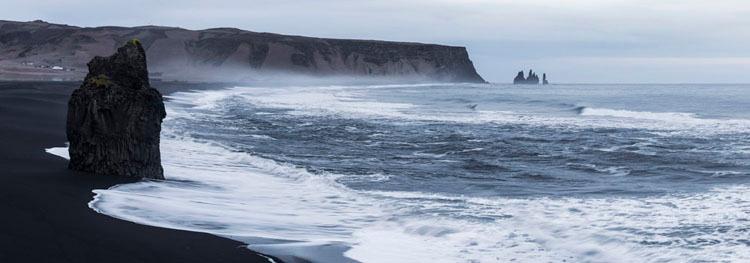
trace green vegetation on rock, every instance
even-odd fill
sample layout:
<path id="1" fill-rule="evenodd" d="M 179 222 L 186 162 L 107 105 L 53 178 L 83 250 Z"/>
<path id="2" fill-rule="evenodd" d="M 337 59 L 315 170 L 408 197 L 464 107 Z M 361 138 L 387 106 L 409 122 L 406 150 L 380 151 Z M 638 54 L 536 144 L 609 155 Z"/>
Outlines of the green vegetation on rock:
<path id="1" fill-rule="evenodd" d="M 88 82 L 94 85 L 95 87 L 102 88 L 110 86 L 112 83 L 110 79 L 106 75 L 102 74 L 98 75 L 89 79 Z"/>

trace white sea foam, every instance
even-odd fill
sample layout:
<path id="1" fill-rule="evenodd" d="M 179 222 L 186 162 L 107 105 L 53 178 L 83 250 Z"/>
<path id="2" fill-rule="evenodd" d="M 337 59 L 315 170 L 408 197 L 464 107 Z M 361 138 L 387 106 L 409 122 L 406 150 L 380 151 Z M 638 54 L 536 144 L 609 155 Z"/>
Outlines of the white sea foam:
<path id="1" fill-rule="evenodd" d="M 336 175 L 314 175 L 300 169 L 243 153 L 230 151 L 221 146 L 179 137 L 164 136 L 162 146 L 164 167 L 168 181 L 146 181 L 95 191 L 97 197 L 89 204 L 92 209 L 121 219 L 148 225 L 210 233 L 246 241 L 256 237 L 303 241 L 298 244 L 344 244 L 352 247 L 345 256 L 364 262 L 504 262 L 513 260 L 519 262 L 557 261 L 564 259 L 574 262 L 656 262 L 716 260 L 739 261 L 750 260 L 750 251 L 746 251 L 745 224 L 750 218 L 750 186 L 719 188 L 703 193 L 636 198 L 476 198 L 412 192 L 354 191 L 335 182 Z M 250 243 L 250 248 L 269 250 L 273 245 L 262 243 Z M 433 214 L 420 211 L 442 211 Z"/>
<path id="2" fill-rule="evenodd" d="M 96 190 L 97 198 L 90 206 L 98 211 L 131 221 L 158 226 L 208 232 L 226 236 L 302 240 L 312 242 L 320 241 L 333 242 L 341 240 L 352 231 L 346 227 L 331 229 L 332 225 L 346 226 L 346 220 L 376 216 L 380 213 L 376 207 L 358 206 L 359 200 L 346 189 L 334 183 L 332 178 L 311 175 L 304 170 L 265 159 L 227 150 L 222 146 L 196 142 L 189 139 L 164 137 L 161 144 L 163 165 L 168 182 L 151 181 L 122 185 L 106 190 Z M 309 214 L 299 213 L 300 207 L 305 207 Z"/>
<path id="3" fill-rule="evenodd" d="M 68 147 L 54 147 L 46 149 L 45 148 L 45 152 L 46 152 L 53 155 L 61 157 L 61 158 L 70 159 L 68 149 Z"/>
<path id="4" fill-rule="evenodd" d="M 607 116 L 628 118 L 652 120 L 664 121 L 695 122 L 700 122 L 706 120 L 697 118 L 694 113 L 666 112 L 651 112 L 639 111 L 619 110 L 603 108 L 592 108 L 584 107 L 580 114 L 584 116 Z"/>
<path id="5" fill-rule="evenodd" d="M 470 216 L 504 218 L 490 221 L 474 220 L 447 220 L 441 217 L 427 217 L 401 225 L 385 224 L 357 232 L 360 243 L 347 253 L 351 257 L 377 259 L 379 250 L 373 250 L 371 246 L 385 246 L 391 242 L 416 242 L 409 245 L 401 245 L 394 249 L 408 248 L 414 245 L 429 245 L 437 258 L 446 257 L 445 262 L 463 260 L 477 260 L 481 262 L 558 262 L 566 259 L 570 262 L 707 262 L 720 261 L 741 262 L 750 260 L 750 251 L 746 250 L 747 241 L 744 233 L 748 230 L 745 223 L 750 218 L 750 186 L 737 186 L 717 189 L 704 193 L 660 196 L 643 198 L 535 198 L 531 199 L 454 197 L 412 192 L 375 192 L 371 194 L 401 199 L 400 204 L 418 203 L 424 209 L 430 209 L 434 206 L 448 206 L 458 201 L 465 202 L 466 206 L 464 213 Z M 400 262 L 407 262 L 410 253 L 406 253 Z M 439 230 L 433 231 L 430 226 Z"/>
<path id="6" fill-rule="evenodd" d="M 708 128 L 713 127 L 721 129 L 734 128 L 733 131 L 742 131 L 739 129 L 745 129 L 750 127 L 750 120 L 740 119 L 717 119 L 701 118 L 693 113 L 671 112 L 658 112 L 638 111 L 622 110 L 602 108 L 590 108 L 586 107 L 581 110 L 581 116 L 602 116 L 642 120 L 646 120 L 657 121 L 664 124 L 667 127 L 672 127 L 676 129 L 682 128 L 699 127 L 703 127 Z"/>
<path id="7" fill-rule="evenodd" d="M 248 136 L 258 139 L 272 140 L 276 140 L 276 139 L 270 136 L 264 135 L 262 135 L 252 134 Z"/>
<path id="8" fill-rule="evenodd" d="M 718 187 L 705 192 L 644 197 L 595 198 L 589 197 L 481 198 L 414 192 L 352 190 L 338 183 L 341 176 L 333 174 L 312 174 L 301 168 L 240 152 L 223 145 L 180 136 L 170 128 L 173 122 L 222 109 L 221 101 L 229 96 L 239 96 L 259 106 L 291 109 L 301 114 L 348 114 L 359 117 L 437 119 L 456 121 L 464 117 L 426 116 L 410 112 L 416 105 L 365 101 L 358 92 L 339 87 L 330 87 L 301 94 L 287 94 L 284 90 L 244 88 L 174 95 L 168 104 L 169 118 L 165 121 L 162 136 L 162 159 L 167 181 L 144 181 L 95 191 L 97 197 L 88 205 L 100 213 L 142 224 L 210 233 L 249 242 L 251 248 L 272 252 L 274 246 L 289 246 L 283 243 L 258 241 L 252 237 L 301 241 L 292 245 L 344 244 L 351 247 L 344 255 L 363 262 L 561 262 L 621 262 L 750 261 L 746 226 L 750 216 L 750 186 Z M 486 119 L 532 123 L 541 119 L 537 117 L 520 117 L 507 113 L 506 120 L 493 115 Z M 616 121 L 600 121 L 609 125 L 645 125 L 626 118 Z M 586 126 L 597 121 L 569 118 L 571 122 Z M 202 111 L 183 110 L 176 104 L 190 105 Z M 618 167 L 610 167 L 607 171 L 618 175 Z M 389 179 L 384 175 L 374 175 L 373 180 Z M 682 127 L 696 128 L 694 122 Z"/>
<path id="9" fill-rule="evenodd" d="M 223 101 L 230 98 L 240 98 L 258 107 L 286 109 L 291 110 L 291 114 L 320 116 L 325 115 L 348 118 L 387 118 L 400 120 L 449 122 L 477 124 L 488 123 L 545 126 L 564 128 L 618 128 L 650 130 L 665 136 L 678 135 L 701 135 L 739 133 L 750 131 L 750 120 L 740 119 L 717 119 L 701 118 L 692 113 L 635 111 L 600 108 L 582 108 L 578 116 L 557 116 L 493 110 L 457 111 L 445 111 L 439 108 L 434 109 L 427 105 L 419 105 L 401 102 L 384 102 L 368 98 L 373 86 L 330 86 L 328 87 L 237 87 L 224 90 L 202 91 L 190 93 L 183 93 L 170 97 L 177 102 L 190 103 L 197 109 L 219 110 L 225 105 Z M 406 89 L 428 87 L 424 85 L 402 85 Z M 386 85 L 379 88 L 394 88 L 398 85 Z"/>

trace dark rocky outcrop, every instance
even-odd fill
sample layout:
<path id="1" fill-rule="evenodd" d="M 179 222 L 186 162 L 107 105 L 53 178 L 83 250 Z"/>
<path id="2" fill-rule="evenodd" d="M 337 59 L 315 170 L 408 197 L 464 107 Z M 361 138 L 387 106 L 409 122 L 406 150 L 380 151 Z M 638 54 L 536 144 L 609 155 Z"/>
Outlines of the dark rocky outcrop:
<path id="1" fill-rule="evenodd" d="M 521 84 L 525 82 L 526 82 L 526 77 L 525 79 L 524 73 L 523 71 L 519 71 L 517 75 L 514 79 L 513 83 L 516 84 Z"/>
<path id="2" fill-rule="evenodd" d="M 450 82 L 485 82 L 475 69 L 465 47 L 416 43 L 367 40 L 331 39 L 253 32 L 230 28 L 218 28 L 202 30 L 189 30 L 180 28 L 153 26 L 131 27 L 103 27 L 87 28 L 36 21 L 28 22 L 0 21 L 0 78 L 12 78 L 15 73 L 17 78 L 53 76 L 64 79 L 81 79 L 85 73 L 85 65 L 94 56 L 112 54 L 119 44 L 133 38 L 140 39 L 149 58 L 149 69 L 163 80 L 214 81 L 226 82 L 261 79 L 277 76 L 285 79 L 290 74 L 317 77 L 358 77 Z"/>
<path id="3" fill-rule="evenodd" d="M 529 70 L 529 75 L 526 79 L 526 80 L 528 83 L 529 84 L 539 84 L 539 77 L 531 70 Z"/>
<path id="4" fill-rule="evenodd" d="M 546 76 L 546 73 L 544 73 L 543 76 L 542 80 L 543 80 L 542 84 L 544 85 L 548 85 L 549 83 Z"/>
<path id="5" fill-rule="evenodd" d="M 145 52 L 139 40 L 131 40 L 117 50 L 115 54 L 109 57 L 95 57 L 88 64 L 89 72 L 81 86 L 72 93 L 68 105 L 67 125 L 66 130 L 69 143 L 70 169 L 105 175 L 164 179 L 160 158 L 159 139 L 162 121 L 166 114 L 161 94 L 155 89 L 150 87 Z"/>
<path id="6" fill-rule="evenodd" d="M 529 70 L 528 77 L 525 77 L 523 71 L 519 71 L 517 75 L 514 79 L 513 83 L 516 84 L 536 85 L 540 83 L 540 80 L 537 74 L 532 71 L 534 70 Z M 543 74 L 544 84 L 547 84 L 546 79 L 546 74 Z"/>

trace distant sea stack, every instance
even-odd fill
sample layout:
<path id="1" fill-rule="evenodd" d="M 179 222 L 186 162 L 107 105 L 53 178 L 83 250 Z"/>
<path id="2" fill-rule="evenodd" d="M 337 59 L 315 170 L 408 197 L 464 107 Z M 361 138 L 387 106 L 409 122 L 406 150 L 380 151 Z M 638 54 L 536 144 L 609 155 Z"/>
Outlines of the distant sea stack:
<path id="1" fill-rule="evenodd" d="M 362 40 L 330 39 L 251 32 L 232 28 L 218 28 L 202 30 L 190 30 L 172 27 L 151 26 L 133 27 L 103 27 L 87 28 L 49 23 L 42 21 L 22 22 L 0 21 L 0 78 L 7 79 L 81 79 L 85 75 L 85 63 L 95 56 L 103 56 L 113 53 L 118 45 L 132 38 L 139 38 L 149 58 L 149 67 L 153 78 L 166 80 L 203 81 L 236 81 L 292 74 L 317 77 L 335 77 L 346 76 L 450 82 L 485 82 L 475 69 L 466 49 L 462 47 L 415 43 Z"/>
<path id="2" fill-rule="evenodd" d="M 513 84 L 533 85 L 537 85 L 540 84 L 540 80 L 538 76 L 533 70 L 529 70 L 528 77 L 525 77 L 523 71 L 519 71 L 517 75 L 514 79 Z M 546 78 L 546 73 L 544 73 L 543 76 L 543 80 L 542 84 L 545 85 L 549 84 Z"/>
<path id="3" fill-rule="evenodd" d="M 117 50 L 115 54 L 109 57 L 95 57 L 88 64 L 88 73 L 80 87 L 73 92 L 69 101 L 66 130 L 69 143 L 70 169 L 105 175 L 164 179 L 161 163 L 159 143 L 161 124 L 166 114 L 161 94 L 150 86 L 147 69 L 146 54 L 139 40 L 131 40 Z"/>

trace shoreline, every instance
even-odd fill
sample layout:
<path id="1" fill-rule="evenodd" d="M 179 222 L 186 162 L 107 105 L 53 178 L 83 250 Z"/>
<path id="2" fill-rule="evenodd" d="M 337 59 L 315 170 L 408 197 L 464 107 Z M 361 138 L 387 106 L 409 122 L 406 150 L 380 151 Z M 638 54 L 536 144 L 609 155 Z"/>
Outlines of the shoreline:
<path id="1" fill-rule="evenodd" d="M 65 125 L 68 98 L 73 89 L 79 86 L 81 82 L 54 82 L 34 81 L 28 82 L 0 81 L 0 123 L 4 124 L 0 134 L 4 140 L 0 140 L 0 168 L 3 172 L 0 188 L 0 208 L 4 215 L 0 219 L 0 245 L 4 248 L 0 253 L 0 262 L 90 262 L 94 261 L 113 262 L 268 262 L 281 260 L 251 251 L 244 243 L 209 234 L 146 226 L 118 219 L 96 212 L 87 206 L 94 196 L 93 189 L 106 189 L 115 185 L 136 182 L 140 179 L 92 175 L 68 170 L 66 160 L 45 152 L 47 148 L 64 146 L 66 140 Z M 168 83 L 156 82 L 154 86 L 165 96 L 173 92 L 201 88 L 196 84 L 184 89 L 185 83 Z M 202 88 L 215 88 L 210 85 Z"/>

